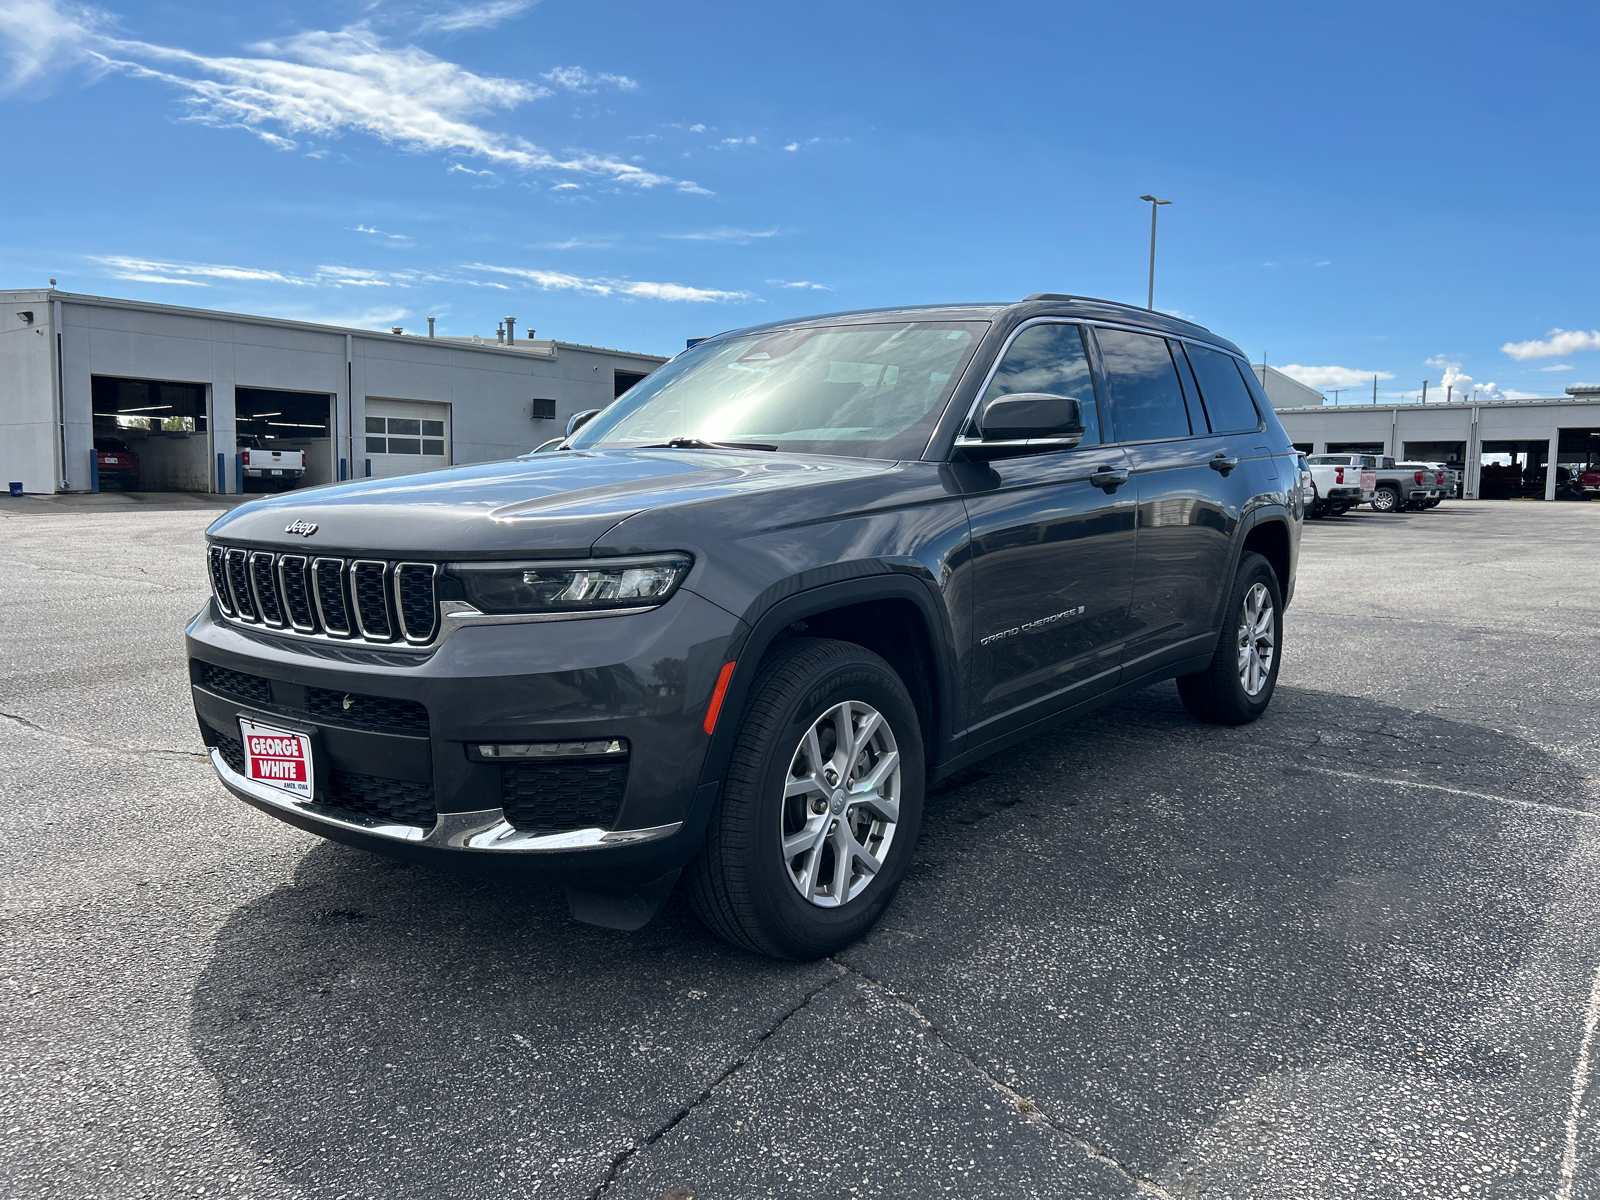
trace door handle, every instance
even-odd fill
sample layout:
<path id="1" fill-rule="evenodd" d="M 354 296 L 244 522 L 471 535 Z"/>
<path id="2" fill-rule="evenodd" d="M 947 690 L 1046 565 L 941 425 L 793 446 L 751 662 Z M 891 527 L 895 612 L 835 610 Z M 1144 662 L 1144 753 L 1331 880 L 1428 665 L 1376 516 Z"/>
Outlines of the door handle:
<path id="1" fill-rule="evenodd" d="M 1226 452 L 1220 451 L 1209 461 L 1210 467 L 1226 477 L 1239 464 L 1239 457 L 1229 457 Z"/>
<path id="2" fill-rule="evenodd" d="M 1097 468 L 1088 478 L 1089 482 L 1094 486 L 1102 489 L 1109 495 L 1114 493 L 1118 487 L 1126 483 L 1130 474 L 1128 469 L 1101 466 Z"/>

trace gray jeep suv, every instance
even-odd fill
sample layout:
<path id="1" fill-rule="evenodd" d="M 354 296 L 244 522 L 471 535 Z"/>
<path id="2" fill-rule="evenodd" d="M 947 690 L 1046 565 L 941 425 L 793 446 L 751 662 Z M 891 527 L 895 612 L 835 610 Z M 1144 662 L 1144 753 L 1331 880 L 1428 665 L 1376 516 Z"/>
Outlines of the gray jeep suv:
<path id="1" fill-rule="evenodd" d="M 889 905 L 913 854 L 926 788 L 967 764 L 1134 690 L 1172 677 L 1193 716 L 1238 725 L 1262 714 L 1274 690 L 1303 517 L 1294 450 L 1238 348 L 1192 323 L 1112 302 L 1044 293 L 1019 303 L 949 305 L 834 314 L 725 333 L 680 354 L 548 451 L 506 461 L 300 491 L 235 508 L 207 531 L 212 598 L 186 629 L 195 710 L 217 774 L 239 798 L 304 830 L 399 858 L 531 874 L 565 885 L 576 918 L 631 929 L 652 918 L 682 875 L 698 913 L 721 936 L 757 952 L 796 960 L 826 955 L 862 935 Z"/>

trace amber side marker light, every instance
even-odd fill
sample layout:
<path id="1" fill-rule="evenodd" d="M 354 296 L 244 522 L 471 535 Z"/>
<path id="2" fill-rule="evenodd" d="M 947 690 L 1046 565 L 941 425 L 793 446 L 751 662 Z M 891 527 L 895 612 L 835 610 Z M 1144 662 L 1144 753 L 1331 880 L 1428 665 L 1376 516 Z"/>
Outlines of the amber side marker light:
<path id="1" fill-rule="evenodd" d="M 703 723 L 703 730 L 708 735 L 713 732 L 736 662 L 728 662 L 721 668 Z"/>

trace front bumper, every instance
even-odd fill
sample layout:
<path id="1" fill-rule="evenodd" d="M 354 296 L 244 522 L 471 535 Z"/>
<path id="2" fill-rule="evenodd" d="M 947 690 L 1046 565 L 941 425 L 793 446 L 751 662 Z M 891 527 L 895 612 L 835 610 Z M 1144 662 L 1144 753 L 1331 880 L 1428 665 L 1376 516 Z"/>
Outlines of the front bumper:
<path id="1" fill-rule="evenodd" d="M 710 739 L 700 727 L 724 653 L 742 623 L 715 605 L 683 589 L 669 603 L 645 613 L 554 623 L 473 626 L 457 629 L 428 655 L 402 654 L 366 646 L 317 644 L 229 622 L 209 603 L 187 629 L 194 709 L 219 778 L 237 797 L 301 829 L 400 858 L 535 873 L 556 881 L 619 885 L 655 877 L 685 864 L 698 846 L 717 781 L 702 779 Z M 239 755 L 239 717 L 302 731 L 313 739 L 314 795 L 305 801 L 246 778 Z M 610 762 L 487 760 L 475 748 L 485 744 L 575 742 L 603 739 L 628 747 L 619 773 Z"/>

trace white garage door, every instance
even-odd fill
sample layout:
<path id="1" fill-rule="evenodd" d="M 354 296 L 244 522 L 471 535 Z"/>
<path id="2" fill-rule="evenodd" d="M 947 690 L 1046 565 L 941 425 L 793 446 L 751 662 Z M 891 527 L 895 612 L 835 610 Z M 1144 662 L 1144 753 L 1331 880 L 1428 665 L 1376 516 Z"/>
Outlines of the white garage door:
<path id="1" fill-rule="evenodd" d="M 365 410 L 365 453 L 372 477 L 390 477 L 437 469 L 450 465 L 450 404 L 367 397 Z"/>

